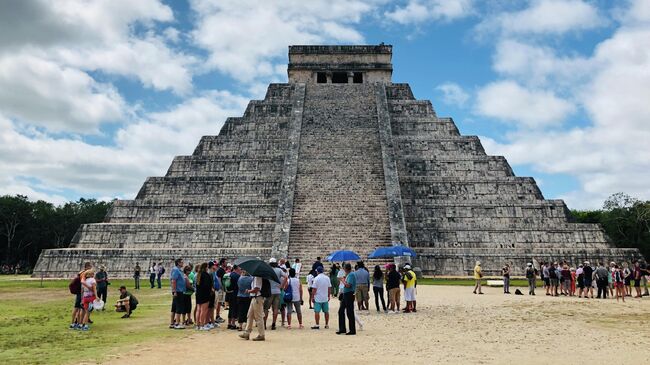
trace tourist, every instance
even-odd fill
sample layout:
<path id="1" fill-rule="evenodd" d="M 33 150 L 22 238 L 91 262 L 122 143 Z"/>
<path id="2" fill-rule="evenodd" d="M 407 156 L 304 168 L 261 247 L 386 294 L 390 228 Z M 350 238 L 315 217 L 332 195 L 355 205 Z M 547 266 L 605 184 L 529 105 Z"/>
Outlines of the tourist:
<path id="1" fill-rule="evenodd" d="M 81 322 L 81 330 L 86 331 L 90 330 L 88 325 L 90 318 L 89 319 L 92 304 L 97 297 L 97 287 L 96 282 L 94 278 L 95 274 L 93 270 L 87 270 L 84 275 L 85 279 L 81 281 L 82 288 L 83 292 L 82 297 L 83 312 L 84 312 L 83 318 Z"/>
<path id="2" fill-rule="evenodd" d="M 291 324 L 292 314 L 294 310 L 296 312 L 299 324 L 299 329 L 303 329 L 302 315 L 301 310 L 301 306 L 303 302 L 302 293 L 302 287 L 300 281 L 296 276 L 295 269 L 291 268 L 289 271 L 286 290 L 291 293 L 291 301 L 287 303 L 287 329 L 291 329 Z M 322 267 L 319 268 L 322 270 Z"/>
<path id="3" fill-rule="evenodd" d="M 208 308 L 206 313 L 207 320 L 206 324 L 210 329 L 215 327 L 219 327 L 219 322 L 215 321 L 215 307 L 217 294 L 220 289 L 221 291 L 221 281 L 217 275 L 218 265 L 216 261 L 208 261 L 207 272 L 211 277 L 212 288 L 208 302 Z"/>
<path id="4" fill-rule="evenodd" d="M 272 321 L 271 330 L 276 330 L 276 323 L 277 317 L 279 313 L 280 301 L 281 288 L 283 288 L 286 282 L 286 278 L 278 266 L 275 258 L 269 259 L 269 264 L 273 269 L 280 283 L 274 281 L 270 281 L 270 296 L 265 299 L 264 306 L 264 325 L 266 326 L 267 319 L 270 311 L 272 314 Z"/>
<path id="5" fill-rule="evenodd" d="M 136 262 L 133 275 L 135 287 L 136 290 L 139 290 L 140 288 L 141 266 L 140 268 L 139 262 Z"/>
<path id="6" fill-rule="evenodd" d="M 614 284 L 616 292 L 616 299 L 618 303 L 620 297 L 622 301 L 625 302 L 626 290 L 624 284 L 624 276 L 622 268 L 617 265 L 615 265 L 613 269 L 613 276 Z"/>
<path id="7" fill-rule="evenodd" d="M 583 265 L 583 270 L 584 288 L 585 290 L 584 297 L 587 298 L 587 294 L 590 293 L 590 298 L 593 299 L 593 277 L 594 273 L 589 261 L 585 261 Z"/>
<path id="8" fill-rule="evenodd" d="M 564 262 L 558 262 L 556 268 L 556 273 L 558 280 L 558 287 L 560 295 L 566 295 L 564 291 L 564 277 L 562 273 L 564 265 Z"/>
<path id="9" fill-rule="evenodd" d="M 634 264 L 633 275 L 635 292 L 636 292 L 635 298 L 640 298 L 642 297 L 641 292 L 641 284 L 642 272 L 639 261 L 635 261 Z"/>
<path id="10" fill-rule="evenodd" d="M 476 263 L 473 271 L 474 273 L 475 285 L 473 293 L 476 294 L 478 290 L 478 294 L 482 294 L 481 281 L 483 275 L 482 272 L 481 265 L 480 261 L 476 261 Z"/>
<path id="11" fill-rule="evenodd" d="M 238 282 L 241 276 L 241 268 L 237 265 L 233 265 L 230 273 L 229 274 L 229 284 L 226 290 L 226 300 L 229 306 L 228 313 L 228 324 L 227 328 L 231 330 L 237 330 L 238 308 L 238 290 L 239 292 Z"/>
<path id="12" fill-rule="evenodd" d="M 195 276 L 196 288 L 196 326 L 197 330 L 206 331 L 214 328 L 208 324 L 209 310 L 208 305 L 214 291 L 213 286 L 213 276 L 208 271 L 208 263 L 201 263 Z"/>
<path id="13" fill-rule="evenodd" d="M 406 307 L 403 313 L 417 312 L 416 307 L 416 292 L 417 280 L 415 272 L 411 270 L 411 265 L 408 263 L 404 265 L 404 274 L 402 278 L 405 285 L 404 294 L 405 299 L 406 303 Z"/>
<path id="14" fill-rule="evenodd" d="M 164 276 L 165 270 L 164 266 L 162 262 L 160 262 L 157 267 L 157 271 L 156 276 L 157 285 L 158 289 L 161 289 L 162 287 L 162 283 L 161 285 L 162 279 L 163 274 Z"/>
<path id="15" fill-rule="evenodd" d="M 610 262 L 610 264 L 608 268 L 608 284 L 609 294 L 610 298 L 615 296 L 614 295 L 614 286 L 615 286 L 614 282 L 614 278 L 615 266 L 616 266 L 615 262 Z"/>
<path id="16" fill-rule="evenodd" d="M 312 266 L 311 270 L 315 273 L 318 266 L 324 267 L 321 261 L 321 257 L 317 257 L 316 261 L 312 264 Z"/>
<path id="17" fill-rule="evenodd" d="M 609 273 L 602 262 L 599 262 L 596 270 L 595 271 L 595 275 L 596 283 L 598 290 L 597 299 L 607 299 L 608 287 L 608 277 Z"/>
<path id="18" fill-rule="evenodd" d="M 356 287 L 355 298 L 356 296 L 358 310 L 369 310 L 369 297 L 370 279 L 370 275 L 363 262 L 364 261 L 359 261 L 355 270 L 356 280 Z"/>
<path id="19" fill-rule="evenodd" d="M 151 289 L 153 289 L 155 286 L 155 281 L 158 270 L 157 266 L 155 262 L 153 262 L 149 270 L 150 274 L 149 280 L 150 280 Z"/>
<path id="20" fill-rule="evenodd" d="M 265 299 L 271 296 L 270 288 L 270 284 L 267 279 L 264 279 L 260 277 L 253 277 L 250 288 L 245 291 L 250 295 L 251 299 L 249 310 L 247 314 L 247 320 L 246 327 L 243 333 L 238 337 L 248 340 L 253 329 L 254 321 L 257 325 L 258 336 L 252 339 L 255 341 L 265 341 L 265 325 L 263 321 L 264 313 L 264 303 Z"/>
<path id="21" fill-rule="evenodd" d="M 329 274 L 329 278 L 331 283 L 332 291 L 332 296 L 337 297 L 338 297 L 339 285 L 339 281 L 338 277 L 339 269 L 337 264 L 333 263 L 330 269 Z"/>
<path id="22" fill-rule="evenodd" d="M 570 295 L 571 281 L 571 272 L 568 265 L 564 263 L 562 270 L 561 269 L 562 285 L 562 295 L 566 296 Z"/>
<path id="23" fill-rule="evenodd" d="M 75 295 L 75 300 L 72 313 L 72 318 L 71 323 L 69 327 L 71 329 L 81 329 L 82 325 L 82 321 L 84 316 L 84 310 L 82 300 L 83 291 L 82 286 L 82 281 L 84 281 L 86 277 L 86 272 L 90 270 L 92 266 L 90 262 L 86 262 L 84 265 L 84 269 L 79 272 L 71 282 L 69 285 L 69 290 L 71 294 Z"/>
<path id="24" fill-rule="evenodd" d="M 389 294 L 389 310 L 393 313 L 399 313 L 400 307 L 400 285 L 401 277 L 399 273 L 398 273 L 394 264 L 389 264 L 389 270 L 387 276 L 386 288 Z"/>
<path id="25" fill-rule="evenodd" d="M 243 329 L 243 325 L 247 322 L 247 314 L 249 310 L 251 299 L 250 294 L 246 291 L 251 288 L 251 284 L 254 278 L 248 274 L 245 270 L 241 270 L 241 275 L 238 281 L 238 290 L 237 297 L 238 305 L 238 325 L 237 330 L 241 331 Z"/>
<path id="26" fill-rule="evenodd" d="M 315 270 L 311 270 L 308 274 L 306 279 L 307 287 L 309 298 L 309 309 L 313 309 L 312 305 L 313 299 L 313 294 L 312 289 L 313 281 L 316 275 L 317 274 Z"/>
<path id="27" fill-rule="evenodd" d="M 221 258 L 218 263 L 218 267 L 216 270 L 216 275 L 215 282 L 218 281 L 219 286 L 217 289 L 215 284 L 216 293 L 215 294 L 214 306 L 216 309 L 216 315 L 215 322 L 218 324 L 224 322 L 224 319 L 220 316 L 221 308 L 225 301 L 225 290 L 223 287 L 223 278 L 226 273 L 227 265 L 227 261 L 225 258 Z"/>
<path id="28" fill-rule="evenodd" d="M 557 264 L 556 262 L 555 262 L 550 265 L 549 269 L 550 285 L 550 295 L 553 296 L 559 296 L 558 290 L 559 280 L 559 276 L 556 268 Z"/>
<path id="29" fill-rule="evenodd" d="M 182 271 L 183 267 L 183 260 L 179 258 L 175 260 L 175 264 L 170 275 L 170 284 L 172 295 L 173 329 L 186 329 L 181 320 L 182 315 L 185 314 L 185 303 L 184 294 L 186 287 L 186 281 Z"/>
<path id="30" fill-rule="evenodd" d="M 525 271 L 525 275 L 528 282 L 529 295 L 535 295 L 536 283 L 536 270 L 533 266 L 532 262 L 529 262 Z"/>
<path id="31" fill-rule="evenodd" d="M 384 298 L 384 275 L 379 265 L 375 265 L 373 275 L 373 291 L 377 313 L 380 311 L 379 306 L 379 299 L 381 299 L 382 307 L 383 311 L 387 312 L 386 304 Z"/>
<path id="32" fill-rule="evenodd" d="M 640 287 L 643 287 L 643 292 L 642 296 L 649 296 L 650 294 L 648 286 L 648 277 L 650 274 L 650 269 L 647 264 L 644 260 L 640 260 L 639 266 L 641 271 L 641 276 Z"/>
<path id="33" fill-rule="evenodd" d="M 633 277 L 632 273 L 632 269 L 631 271 L 627 262 L 623 262 L 623 273 L 625 290 L 626 296 L 632 296 L 631 281 Z"/>
<path id="34" fill-rule="evenodd" d="M 280 287 L 280 300 L 279 313 L 281 320 L 281 326 L 285 328 L 287 309 L 287 305 L 291 305 L 291 301 L 285 298 L 286 294 L 286 286 L 288 282 L 289 276 L 289 271 L 291 268 L 287 268 L 287 265 L 279 265 L 280 270 L 282 271 L 282 275 L 285 281 L 282 281 Z"/>
<path id="35" fill-rule="evenodd" d="M 196 276 L 200 268 L 200 264 L 196 264 L 191 271 L 188 276 L 190 284 L 195 292 L 196 292 Z M 197 306 L 195 305 L 192 312 L 192 319 L 188 322 L 191 326 L 195 324 L 197 320 L 196 321 Z"/>
<path id="36" fill-rule="evenodd" d="M 575 296 L 576 288 L 576 272 L 575 268 L 571 267 L 570 269 L 571 281 L 570 292 L 570 296 Z"/>
<path id="37" fill-rule="evenodd" d="M 578 297 L 581 298 L 584 290 L 586 296 L 586 291 L 584 285 L 584 277 L 583 266 L 584 265 L 580 264 L 575 273 L 576 275 L 576 282 L 578 290 Z"/>
<path id="38" fill-rule="evenodd" d="M 510 269 L 509 264 L 506 263 L 502 268 L 503 286 L 503 290 L 504 294 L 510 294 L 509 290 L 510 282 Z"/>
<path id="39" fill-rule="evenodd" d="M 133 311 L 137 308 L 138 302 L 137 298 L 127 291 L 126 286 L 121 286 L 119 289 L 120 293 L 120 297 L 115 306 L 117 312 L 127 312 L 120 318 L 130 318 Z"/>
<path id="40" fill-rule="evenodd" d="M 291 265 L 291 269 L 292 267 L 296 272 L 296 277 L 299 278 L 300 276 L 302 265 L 299 258 L 295 258 L 293 265 Z"/>
<path id="41" fill-rule="evenodd" d="M 550 263 L 546 262 L 545 262 L 543 267 L 542 270 L 542 275 L 544 279 L 544 284 L 546 291 L 546 295 L 549 296 L 551 295 L 551 291 L 550 270 Z"/>
<path id="42" fill-rule="evenodd" d="M 325 322 L 325 329 L 329 329 L 329 303 L 332 293 L 332 284 L 330 278 L 323 273 L 323 267 L 316 268 L 318 274 L 313 281 L 313 304 L 315 319 L 315 325 L 310 328 L 316 330 L 320 329 L 320 312 L 324 312 Z"/>
<path id="43" fill-rule="evenodd" d="M 183 269 L 183 275 L 186 285 L 185 290 L 183 293 L 183 298 L 184 302 L 182 319 L 184 326 L 190 326 L 193 324 L 192 317 L 192 296 L 195 291 L 192 280 L 190 279 L 190 275 L 192 272 L 192 265 L 186 265 Z"/>
<path id="44" fill-rule="evenodd" d="M 352 271 L 352 266 L 348 262 L 344 267 L 345 277 L 342 281 L 343 286 L 342 293 L 342 299 L 338 313 L 339 319 L 339 328 L 336 334 L 356 335 L 356 331 L 354 315 L 354 294 L 356 290 L 356 276 Z M 346 314 L 349 324 L 349 332 L 346 333 L 346 327 L 345 320 Z"/>
<path id="45" fill-rule="evenodd" d="M 105 270 L 105 266 L 101 265 L 98 272 L 95 275 L 95 280 L 97 284 L 97 297 L 106 304 L 107 302 L 107 291 L 109 283 L 107 274 Z M 103 306 L 102 311 L 106 310 Z"/>

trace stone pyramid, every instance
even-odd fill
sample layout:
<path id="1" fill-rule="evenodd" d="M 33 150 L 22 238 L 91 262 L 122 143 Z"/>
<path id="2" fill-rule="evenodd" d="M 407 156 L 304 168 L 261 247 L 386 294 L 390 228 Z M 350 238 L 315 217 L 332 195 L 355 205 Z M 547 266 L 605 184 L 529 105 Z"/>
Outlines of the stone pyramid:
<path id="1" fill-rule="evenodd" d="M 165 177 L 148 177 L 134 200 L 117 201 L 102 223 L 82 225 L 67 249 L 43 250 L 35 269 L 34 276 L 70 276 L 86 261 L 105 265 L 114 277 L 129 277 L 136 261 L 145 269 L 152 261 L 169 263 L 178 256 L 190 262 L 245 255 L 300 258 L 307 262 L 336 249 L 352 249 L 365 256 L 376 247 L 398 242 L 413 247 L 419 255 L 415 263 L 428 275 L 469 275 L 476 260 L 481 260 L 485 271 L 496 274 L 504 263 L 510 263 L 518 274 L 529 260 L 566 259 L 574 263 L 584 260 L 628 260 L 639 255 L 638 250 L 613 248 L 599 225 L 572 223 L 563 200 L 546 200 L 532 178 L 516 176 L 503 156 L 487 156 L 477 136 L 462 136 L 451 118 L 438 117 L 429 101 L 415 99 L 408 84 L 392 83 L 392 46 L 289 46 L 288 84 L 270 84 L 264 99 L 251 101 L 242 117 L 228 118 L 218 136 L 203 136 L 192 155 L 175 157 Z"/>

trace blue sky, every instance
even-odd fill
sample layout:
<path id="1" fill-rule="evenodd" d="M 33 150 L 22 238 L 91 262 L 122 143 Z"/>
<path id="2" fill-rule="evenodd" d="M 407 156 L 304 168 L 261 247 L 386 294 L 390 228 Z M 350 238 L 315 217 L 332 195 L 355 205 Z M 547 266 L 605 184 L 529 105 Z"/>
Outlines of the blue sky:
<path id="1" fill-rule="evenodd" d="M 650 1 L 531 0 L 527 1 L 407 0 L 254 1 L 250 0 L 128 1 L 37 0 L 22 2 L 0 2 L 0 194 L 21 194 L 58 203 L 83 197 L 132 199 L 147 176 L 163 176 L 174 155 L 190 154 L 203 134 L 217 134 L 227 116 L 240 116 L 249 100 L 262 98 L 269 82 L 285 82 L 288 44 L 393 44 L 394 82 L 409 82 L 417 98 L 431 100 L 439 116 L 452 116 L 463 134 L 480 136 L 488 154 L 505 155 L 519 176 L 535 176 L 546 198 L 564 198 L 571 208 L 598 208 L 608 195 L 621 191 L 650 200 L 650 143 Z"/>

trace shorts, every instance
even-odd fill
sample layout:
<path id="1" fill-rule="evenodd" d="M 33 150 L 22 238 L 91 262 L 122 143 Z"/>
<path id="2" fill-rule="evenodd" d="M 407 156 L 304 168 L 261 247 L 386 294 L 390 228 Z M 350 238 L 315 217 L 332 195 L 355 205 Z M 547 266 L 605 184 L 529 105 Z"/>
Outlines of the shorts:
<path id="1" fill-rule="evenodd" d="M 554 287 L 559 285 L 559 281 L 560 280 L 556 279 L 551 278 L 550 280 L 551 286 L 555 286 Z"/>
<path id="2" fill-rule="evenodd" d="M 329 313 L 329 302 L 314 302 L 314 312 L 317 313 L 318 313 L 322 311 L 324 313 Z"/>
<path id="3" fill-rule="evenodd" d="M 216 292 L 216 296 L 215 301 L 217 303 L 222 303 L 222 305 L 225 301 L 225 295 L 226 295 L 225 291 L 221 290 L 219 290 Z"/>
<path id="4" fill-rule="evenodd" d="M 173 296 L 172 303 L 172 313 L 179 314 L 184 314 L 186 313 L 185 304 L 185 295 L 183 294 L 179 294 L 175 296 Z"/>
<path id="5" fill-rule="evenodd" d="M 624 282 L 616 282 L 615 285 L 616 288 L 624 288 L 625 284 L 624 286 Z"/>
<path id="6" fill-rule="evenodd" d="M 280 294 L 271 294 L 271 296 L 264 299 L 264 311 L 267 311 L 272 307 L 274 311 L 278 311 L 280 304 Z"/>
<path id="7" fill-rule="evenodd" d="M 358 285 L 357 285 L 355 293 L 356 298 L 358 302 L 368 301 L 369 299 L 369 289 L 368 285 L 362 284 Z"/>
<path id="8" fill-rule="evenodd" d="M 550 286 L 550 278 L 545 277 L 543 280 L 545 285 L 546 286 Z"/>
<path id="9" fill-rule="evenodd" d="M 229 319 L 236 319 L 238 316 L 238 310 L 239 302 L 238 304 L 238 299 L 235 294 L 234 296 L 230 297 L 228 303 L 229 303 L 228 316 Z"/>
<path id="10" fill-rule="evenodd" d="M 83 307 L 84 310 L 88 310 L 90 303 L 94 302 L 96 298 L 93 294 L 92 296 L 87 297 L 83 297 L 82 301 Z"/>
<path id="11" fill-rule="evenodd" d="M 624 279 L 624 282 L 626 286 L 630 286 L 631 284 L 631 279 L 632 278 L 628 277 Z"/>
<path id="12" fill-rule="evenodd" d="M 81 293 L 77 293 L 79 294 L 76 294 L 75 299 L 74 308 L 81 309 L 83 309 L 82 300 L 82 298 Z"/>
<path id="13" fill-rule="evenodd" d="M 584 287 L 587 288 L 591 288 L 592 286 L 592 280 L 590 279 L 584 279 Z"/>
<path id="14" fill-rule="evenodd" d="M 580 289 L 583 289 L 584 287 L 584 281 L 583 279 L 580 279 L 576 280 L 577 287 Z"/>
<path id="15" fill-rule="evenodd" d="M 406 288 L 404 292 L 404 296 L 406 301 L 415 301 L 416 299 L 415 290 L 414 286 L 413 288 Z"/>
<path id="16" fill-rule="evenodd" d="M 184 308 L 183 306 L 184 312 L 182 313 L 186 314 L 190 314 L 192 309 L 192 297 L 191 295 L 183 294 L 184 304 Z"/>
<path id="17" fill-rule="evenodd" d="M 638 279 L 635 279 L 634 282 L 634 286 L 635 288 L 639 288 L 640 286 L 640 281 L 642 280 Z"/>
<path id="18" fill-rule="evenodd" d="M 215 293 L 213 292 L 211 292 L 210 295 L 208 302 L 208 307 L 210 308 L 214 308 L 215 304 Z"/>
<path id="19" fill-rule="evenodd" d="M 120 305 L 122 306 L 119 306 L 117 311 L 120 312 L 126 312 L 126 306 L 124 305 Z M 135 310 L 137 308 L 137 304 L 132 304 L 130 308 L 130 310 L 131 312 Z"/>
<path id="20" fill-rule="evenodd" d="M 301 305 L 300 301 L 294 301 L 288 304 L 287 305 L 287 313 L 289 314 L 293 314 L 291 313 L 295 312 L 300 315 L 302 314 L 301 311 Z"/>
<path id="21" fill-rule="evenodd" d="M 389 293 L 389 300 L 393 302 L 393 301 L 399 303 L 400 299 L 400 289 L 398 286 L 397 288 L 393 288 L 388 291 Z"/>

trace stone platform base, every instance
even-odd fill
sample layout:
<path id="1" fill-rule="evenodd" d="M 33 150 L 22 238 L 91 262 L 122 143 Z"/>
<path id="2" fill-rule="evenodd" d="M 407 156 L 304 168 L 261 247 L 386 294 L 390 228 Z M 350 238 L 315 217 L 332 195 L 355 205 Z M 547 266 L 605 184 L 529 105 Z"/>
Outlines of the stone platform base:
<path id="1" fill-rule="evenodd" d="M 633 260 L 641 258 L 638 250 L 622 248 L 585 249 L 565 248 L 521 249 L 483 248 L 414 248 L 418 254 L 417 259 L 413 259 L 414 264 L 422 269 L 424 275 L 433 275 L 437 276 L 465 274 L 472 277 L 476 260 L 482 263 L 483 275 L 499 276 L 501 267 L 507 263 L 511 265 L 511 275 L 523 275 L 527 263 L 535 260 L 536 264 L 543 261 L 561 261 L 566 260 L 573 268 L 587 260 L 593 265 L 601 261 L 607 263 L 613 261 L 618 263 L 625 262 L 631 263 Z"/>
<path id="2" fill-rule="evenodd" d="M 152 262 L 163 263 L 166 269 L 165 278 L 168 276 L 174 260 L 179 257 L 184 259 L 185 264 L 196 264 L 202 262 L 219 259 L 223 257 L 230 259 L 242 256 L 258 256 L 262 258 L 270 257 L 270 247 L 268 248 L 219 248 L 145 249 L 90 249 L 76 248 L 54 249 L 44 250 L 39 259 L 31 276 L 36 277 L 49 277 L 66 278 L 73 277 L 83 266 L 84 262 L 91 262 L 95 268 L 105 264 L 110 278 L 131 278 L 137 261 L 142 269 L 142 279 L 148 278 L 148 270 Z"/>

